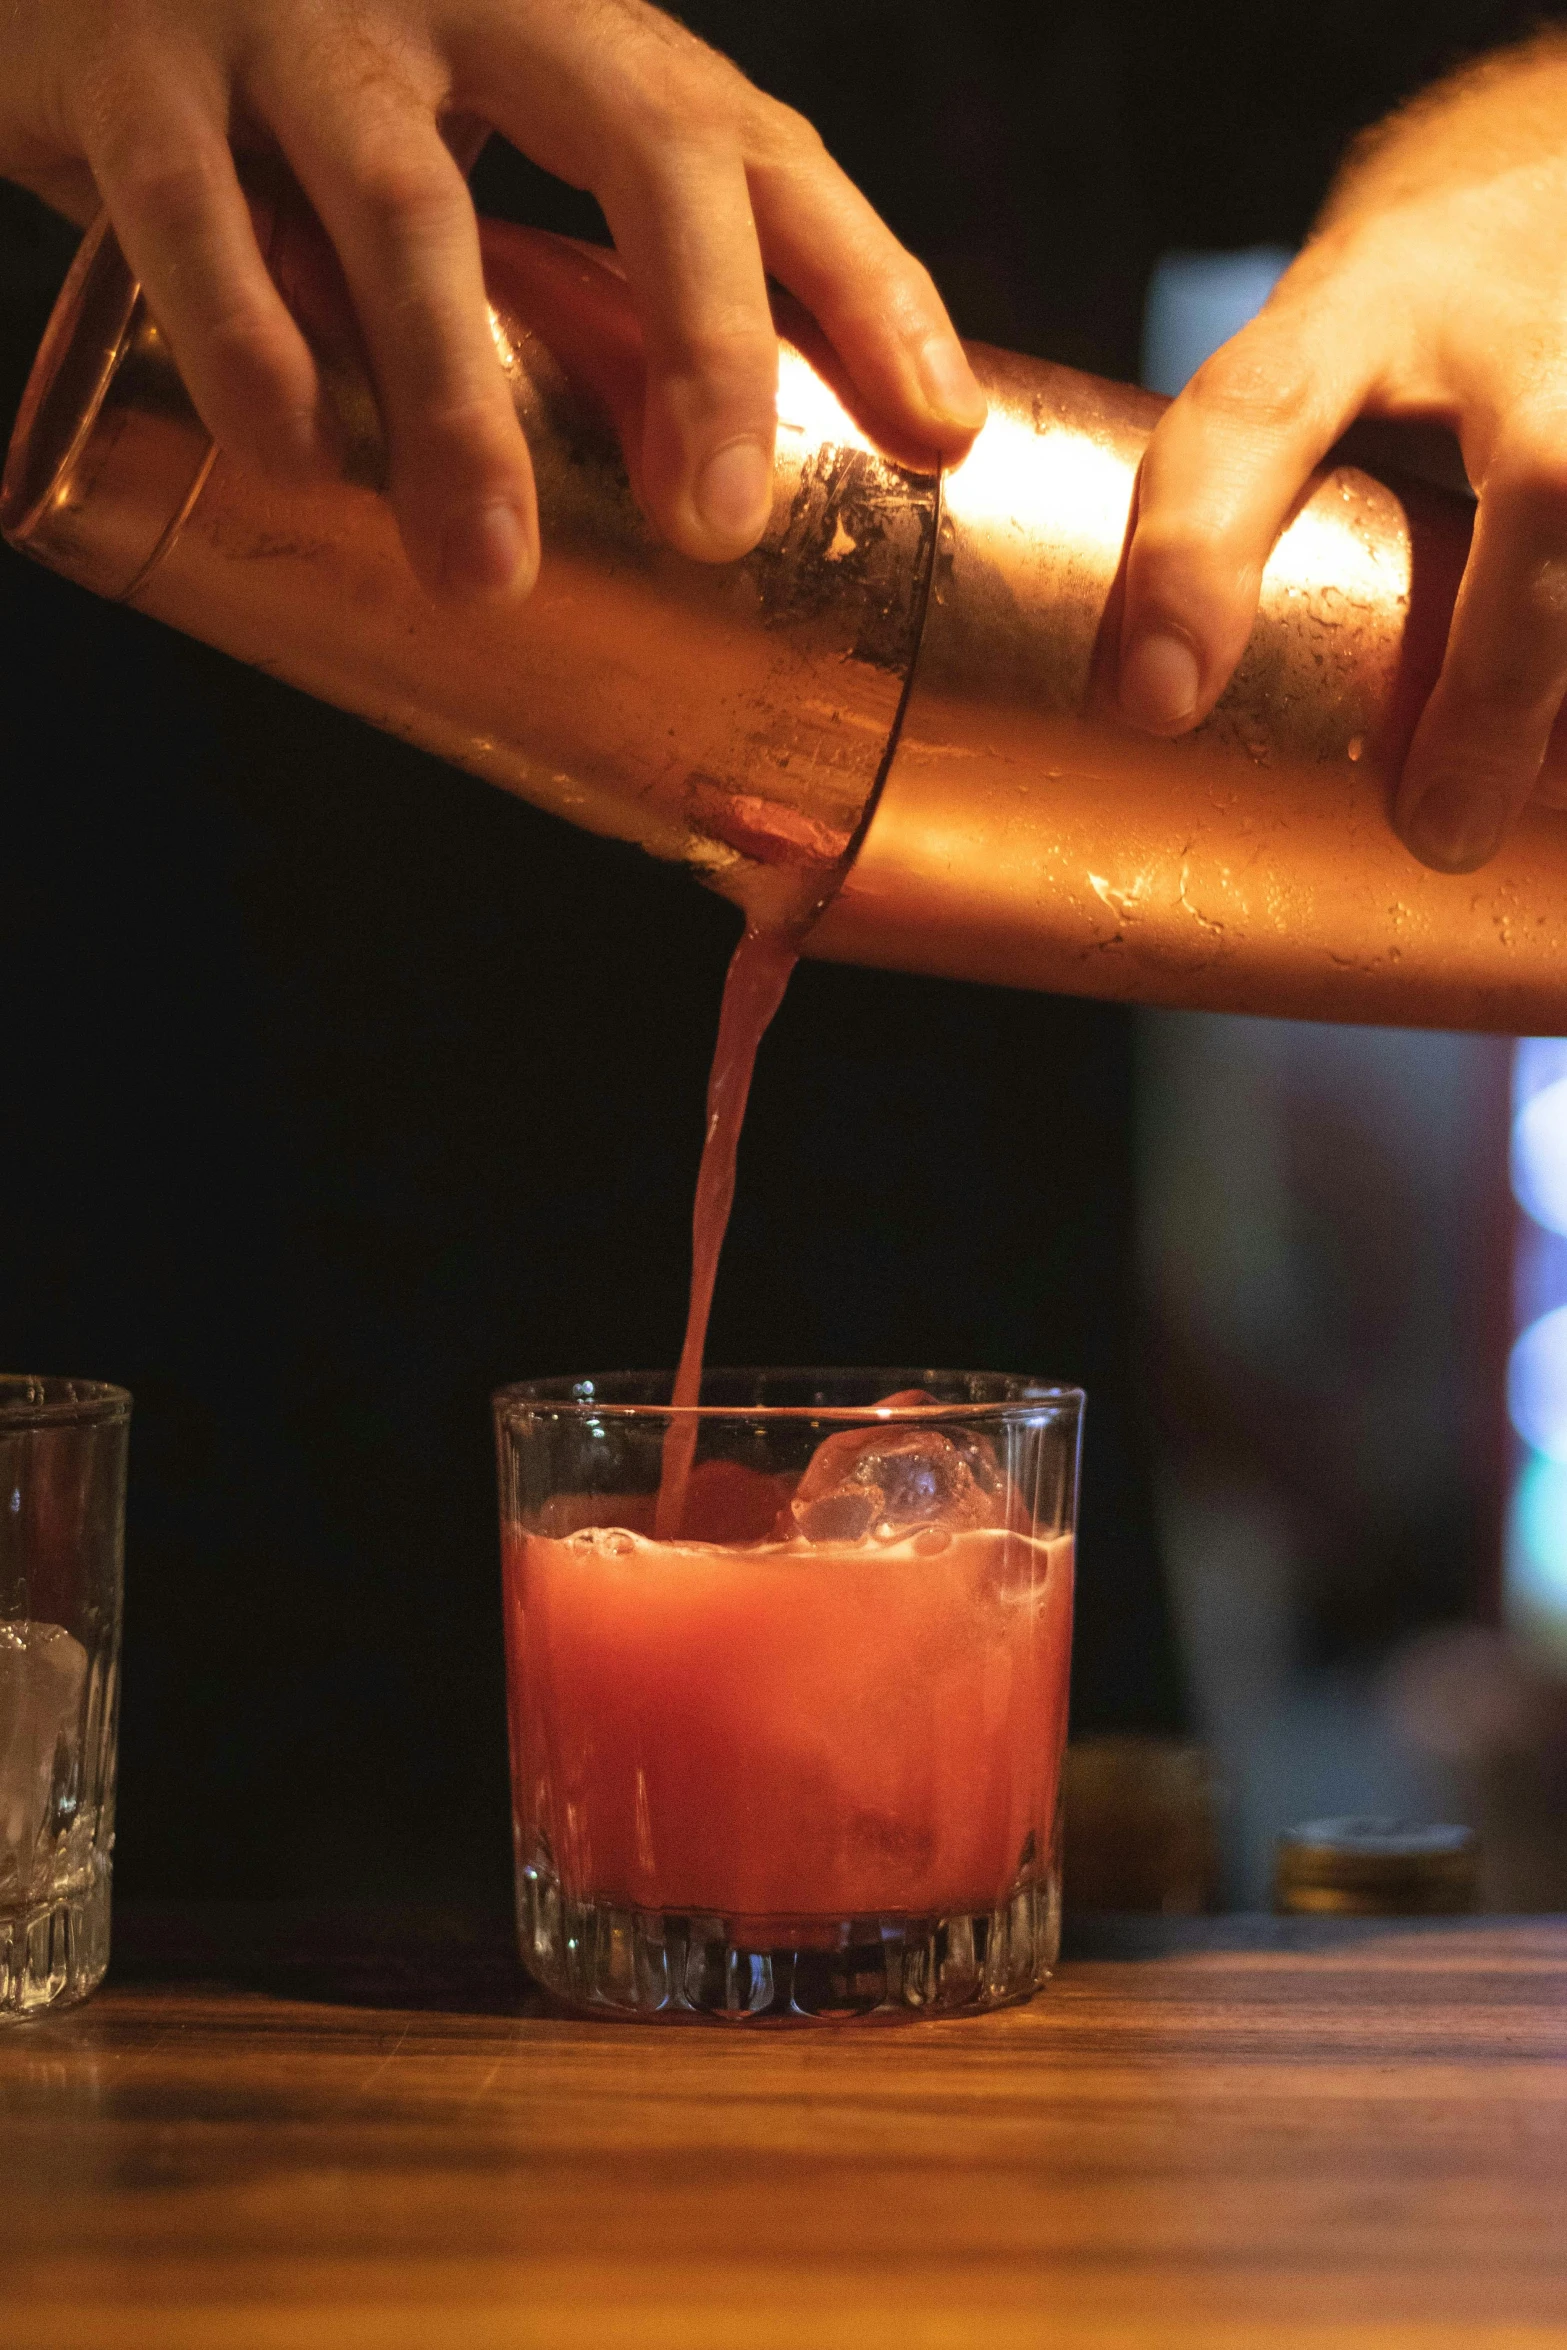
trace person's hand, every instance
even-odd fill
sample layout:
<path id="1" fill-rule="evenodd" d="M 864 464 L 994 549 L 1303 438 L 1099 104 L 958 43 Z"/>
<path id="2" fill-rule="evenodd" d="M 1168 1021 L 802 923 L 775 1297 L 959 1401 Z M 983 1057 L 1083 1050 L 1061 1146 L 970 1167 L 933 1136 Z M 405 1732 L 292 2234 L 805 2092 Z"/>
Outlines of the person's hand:
<path id="1" fill-rule="evenodd" d="M 1395 821 L 1414 854 L 1441 871 L 1469 872 L 1487 861 L 1530 794 L 1567 806 L 1567 748 L 1551 739 L 1567 688 L 1567 40 L 1551 35 L 1436 89 L 1365 141 L 1332 193 L 1317 231 L 1257 319 L 1207 362 L 1161 421 L 1145 457 L 1128 563 L 1119 677 L 1121 714 L 1146 730 L 1174 737 L 1204 719 L 1225 687 L 1254 624 L 1262 566 L 1308 474 L 1359 414 L 1436 420 L 1454 428 L 1478 503 L 1475 534 L 1440 677 L 1417 727 L 1396 796 Z"/>
<path id="2" fill-rule="evenodd" d="M 778 359 L 765 278 L 770 271 L 815 315 L 869 409 L 923 449 L 961 451 L 983 421 L 984 402 L 927 271 L 901 247 L 800 118 L 644 0 L 8 0 L 0 10 L 0 170 L 82 220 L 104 203 L 206 424 L 226 451 L 284 478 L 325 464 L 331 434 L 313 359 L 269 279 L 234 163 L 234 147 L 279 149 L 335 243 L 367 346 L 389 444 L 391 490 L 410 560 L 431 591 L 477 598 L 525 593 L 536 572 L 539 536 L 531 470 L 489 329 L 475 218 L 459 163 L 493 126 L 544 167 L 600 199 L 644 329 L 649 377 L 637 481 L 653 522 L 676 547 L 702 560 L 734 559 L 758 541 L 770 508 Z"/>

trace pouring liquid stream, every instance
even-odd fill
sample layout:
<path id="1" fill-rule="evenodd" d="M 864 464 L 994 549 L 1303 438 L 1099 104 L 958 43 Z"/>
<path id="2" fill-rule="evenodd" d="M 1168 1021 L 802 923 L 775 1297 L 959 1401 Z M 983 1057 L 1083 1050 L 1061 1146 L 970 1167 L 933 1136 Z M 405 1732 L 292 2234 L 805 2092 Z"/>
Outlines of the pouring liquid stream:
<path id="1" fill-rule="evenodd" d="M 697 1403 L 718 1262 L 733 1203 L 738 1148 L 758 1046 L 780 1004 L 799 955 L 796 931 L 748 924 L 727 971 L 706 1100 L 706 1128 L 694 1200 L 692 1275 L 687 1323 L 671 1401 L 677 1408 Z M 672 1422 L 665 1439 L 655 1520 L 655 1538 L 668 1541 L 679 1534 L 700 1425 L 694 1416 Z"/>

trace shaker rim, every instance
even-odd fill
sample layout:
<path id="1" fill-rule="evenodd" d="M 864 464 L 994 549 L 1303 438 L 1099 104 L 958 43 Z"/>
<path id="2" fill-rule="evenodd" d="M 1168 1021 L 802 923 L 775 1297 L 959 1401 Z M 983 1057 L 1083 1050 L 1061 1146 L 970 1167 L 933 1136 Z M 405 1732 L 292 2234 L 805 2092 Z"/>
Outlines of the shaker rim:
<path id="1" fill-rule="evenodd" d="M 63 493 L 95 428 L 124 351 L 140 293 L 139 284 L 121 252 L 106 211 L 84 232 L 27 379 L 0 482 L 0 534 L 21 545 L 45 509 Z"/>

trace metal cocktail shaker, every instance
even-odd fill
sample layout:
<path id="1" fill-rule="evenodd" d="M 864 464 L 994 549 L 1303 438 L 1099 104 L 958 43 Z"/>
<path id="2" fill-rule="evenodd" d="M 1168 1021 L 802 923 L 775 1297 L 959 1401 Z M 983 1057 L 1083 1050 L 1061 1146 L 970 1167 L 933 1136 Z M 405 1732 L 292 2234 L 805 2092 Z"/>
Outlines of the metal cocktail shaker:
<path id="1" fill-rule="evenodd" d="M 535 596 L 515 611 L 446 611 L 424 596 L 406 565 L 379 481 L 378 420 L 330 257 L 302 223 L 289 223 L 268 258 L 320 359 L 344 426 L 342 479 L 281 492 L 214 453 L 113 239 L 102 224 L 85 243 L 35 365 L 0 490 L 0 522 L 11 541 L 68 576 L 232 652 L 585 826 L 682 860 L 753 915 L 804 921 L 808 955 L 1099 996 L 1340 1020 L 1554 1032 L 1567 1025 L 1567 815 L 1530 809 L 1498 861 L 1469 878 L 1425 871 L 1389 828 L 1390 781 L 1438 665 L 1470 529 L 1462 502 L 1341 466 L 1321 474 L 1274 550 L 1246 660 L 1213 717 L 1184 741 L 1160 743 L 1121 726 L 1111 707 L 1116 586 L 1140 454 L 1162 402 L 1064 369 L 978 347 L 970 351 L 993 411 L 971 454 L 939 478 L 896 462 L 845 408 L 805 327 L 782 347 L 775 508 L 764 542 L 740 565 L 707 569 L 659 545 L 632 499 L 615 432 L 641 398 L 640 342 L 621 280 L 586 248 L 489 222 L 482 233 L 496 339 L 534 455 L 546 555 Z"/>

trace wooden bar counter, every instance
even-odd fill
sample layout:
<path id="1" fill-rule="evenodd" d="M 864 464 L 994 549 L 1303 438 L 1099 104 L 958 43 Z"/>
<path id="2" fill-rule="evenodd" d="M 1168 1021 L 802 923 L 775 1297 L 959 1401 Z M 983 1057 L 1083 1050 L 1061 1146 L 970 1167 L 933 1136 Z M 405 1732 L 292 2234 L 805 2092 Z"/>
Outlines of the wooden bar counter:
<path id="1" fill-rule="evenodd" d="M 769 2031 L 609 2027 L 550 2017 L 520 1983 L 501 1921 L 463 1915 L 123 1907 L 110 1983 L 82 2009 L 0 2034 L 0 2343 L 8 2350 L 753 2350 L 806 2343 L 836 2350 L 1144 2350 L 1567 2345 L 1567 1920 L 1345 1924 L 1255 1919 L 1114 1922 L 1078 1933 L 1053 1987 L 1027 2008 L 963 2022 Z"/>

